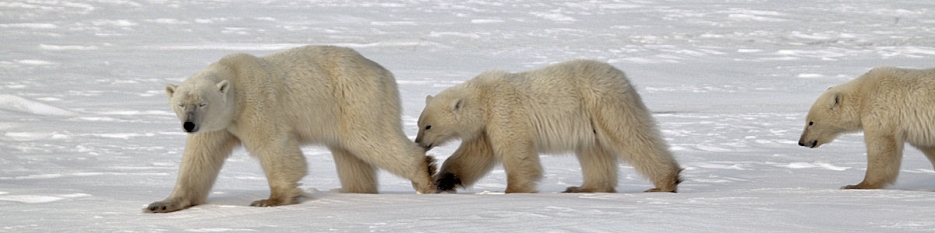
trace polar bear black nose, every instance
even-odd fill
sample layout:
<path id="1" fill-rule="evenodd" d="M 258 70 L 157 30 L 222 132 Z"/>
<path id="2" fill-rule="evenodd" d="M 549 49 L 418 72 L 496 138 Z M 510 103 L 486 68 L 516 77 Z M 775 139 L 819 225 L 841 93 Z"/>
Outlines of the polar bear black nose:
<path id="1" fill-rule="evenodd" d="M 183 127 L 186 132 L 194 132 L 195 128 L 195 124 L 193 122 L 187 121 L 188 122 L 184 122 Z"/>

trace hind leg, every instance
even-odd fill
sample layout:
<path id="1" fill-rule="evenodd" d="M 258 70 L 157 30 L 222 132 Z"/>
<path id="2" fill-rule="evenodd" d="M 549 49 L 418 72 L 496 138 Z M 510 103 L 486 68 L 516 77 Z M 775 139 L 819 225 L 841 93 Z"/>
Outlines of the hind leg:
<path id="1" fill-rule="evenodd" d="M 495 157 L 500 159 L 506 173 L 507 181 L 506 193 L 533 193 L 537 192 L 536 186 L 538 181 L 543 177 L 543 172 L 540 159 L 532 141 L 528 138 L 518 137 L 513 137 L 518 133 L 512 132 L 503 132 L 510 129 L 496 129 L 497 131 L 491 132 L 488 136 Z"/>
<path id="2" fill-rule="evenodd" d="M 400 136 L 398 140 L 382 141 L 367 140 L 362 137 L 358 140 L 350 140 L 344 143 L 344 147 L 349 152 L 361 160 L 365 162 L 386 170 L 395 175 L 411 180 L 415 189 L 420 193 L 435 193 L 436 189 L 432 181 L 430 173 L 434 171 L 434 159 L 426 156 L 423 149 L 413 142 Z"/>
<path id="3" fill-rule="evenodd" d="M 583 184 L 579 187 L 570 187 L 564 192 L 568 193 L 591 192 L 615 192 L 615 188 L 617 184 L 617 159 L 614 155 L 597 145 L 585 145 L 577 149 L 576 154 L 582 168 L 583 180 Z"/>
<path id="4" fill-rule="evenodd" d="M 491 170 L 497 162 L 486 136 L 482 135 L 477 138 L 463 141 L 460 146 L 443 164 L 438 174 L 435 175 L 435 184 L 439 192 L 455 192 L 455 189 L 459 187 L 464 188 L 472 185 Z"/>
<path id="5" fill-rule="evenodd" d="M 673 156 L 668 150 L 668 146 L 660 134 L 648 112 L 635 109 L 625 111 L 621 108 L 610 107 L 599 110 L 599 117 L 595 122 L 599 143 L 604 146 L 607 150 L 617 154 L 620 158 L 634 166 L 639 173 L 646 177 L 654 184 L 655 188 L 645 191 L 649 192 L 676 192 L 681 179 L 679 175 L 681 169 Z"/>
<path id="6" fill-rule="evenodd" d="M 334 157 L 337 172 L 342 186 L 342 192 L 349 193 L 377 193 L 378 182 L 377 181 L 377 171 L 374 166 L 358 158 L 343 148 L 332 146 L 328 146 Z"/>

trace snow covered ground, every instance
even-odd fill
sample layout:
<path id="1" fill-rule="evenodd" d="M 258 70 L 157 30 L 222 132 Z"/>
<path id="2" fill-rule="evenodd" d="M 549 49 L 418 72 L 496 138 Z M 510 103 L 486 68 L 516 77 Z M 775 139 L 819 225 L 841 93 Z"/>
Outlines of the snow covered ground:
<path id="1" fill-rule="evenodd" d="M 864 1 L 836 0 L 798 1 L 745 0 L 651 1 L 647 0 L 535 1 L 424 1 L 400 0 L 369 2 L 325 1 L 134 1 L 112 0 L 80 1 L 0 1 L 0 232 L 151 232 L 156 231 L 227 232 L 349 231 L 406 232 L 458 231 L 465 232 L 903 232 L 935 230 L 935 171 L 919 151 L 907 148 L 899 182 L 888 189 L 865 191 L 837 190 L 841 186 L 861 182 L 867 161 L 861 135 L 846 135 L 816 150 L 796 146 L 808 107 L 823 90 L 881 65 L 922 68 L 935 66 L 935 2 L 919 0 Z M 298 205 L 270 208 L 248 207 L 249 202 L 268 196 L 268 188 L 257 161 L 240 149 L 229 159 L 206 205 L 170 214 L 143 214 L 141 208 L 168 195 L 173 187 L 185 137 L 164 96 L 163 85 L 178 82 L 228 53 L 245 52 L 261 55 L 302 44 L 328 44 L 352 47 L 396 73 L 403 101 L 406 132 L 413 138 L 424 98 L 491 68 L 518 72 L 578 57 L 606 61 L 626 71 L 651 109 L 685 172 L 679 194 L 640 193 L 652 186 L 624 163 L 617 194 L 561 194 L 565 187 L 581 184 L 580 168 L 573 156 L 549 155 L 542 157 L 547 174 L 536 194 L 501 195 L 507 181 L 499 167 L 472 188 L 457 194 L 417 195 L 407 181 L 382 172 L 379 196 L 335 193 L 339 186 L 330 153 L 322 147 L 306 147 L 311 172 L 301 183 L 312 198 Z M 442 160 L 456 148 L 456 143 L 431 151 Z"/>

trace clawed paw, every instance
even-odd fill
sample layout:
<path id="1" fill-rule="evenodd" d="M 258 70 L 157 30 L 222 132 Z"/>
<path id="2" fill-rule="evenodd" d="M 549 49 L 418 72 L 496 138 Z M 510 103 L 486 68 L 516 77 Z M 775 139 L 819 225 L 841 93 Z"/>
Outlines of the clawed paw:
<path id="1" fill-rule="evenodd" d="M 581 192 L 581 189 L 579 187 L 571 186 L 573 187 L 569 187 L 562 193 L 577 193 Z"/>
<path id="2" fill-rule="evenodd" d="M 274 199 L 273 198 L 267 199 L 258 200 L 251 203 L 251 206 L 258 207 L 269 207 L 286 205 L 297 204 L 299 203 L 298 197 L 295 198 L 279 199 L 278 198 Z"/>
<path id="3" fill-rule="evenodd" d="M 563 193 L 596 193 L 601 192 L 608 193 L 612 193 L 616 192 L 614 188 L 597 189 L 589 188 L 584 188 L 573 186 L 572 187 L 568 187 Z"/>
<path id="4" fill-rule="evenodd" d="M 847 185 L 840 188 L 843 189 L 878 189 L 883 187 L 877 187 L 870 185 L 865 185 L 862 183 L 854 185 Z"/>
<path id="5" fill-rule="evenodd" d="M 435 181 L 436 191 L 438 193 L 446 192 L 450 193 L 454 193 L 457 187 L 461 186 L 461 181 L 458 177 L 451 173 L 444 173 L 439 176 Z"/>
<path id="6" fill-rule="evenodd" d="M 191 206 L 184 206 L 176 202 L 164 201 L 159 201 L 150 204 L 149 206 L 144 209 L 144 212 L 153 213 L 165 213 L 172 212 L 184 209 Z"/>

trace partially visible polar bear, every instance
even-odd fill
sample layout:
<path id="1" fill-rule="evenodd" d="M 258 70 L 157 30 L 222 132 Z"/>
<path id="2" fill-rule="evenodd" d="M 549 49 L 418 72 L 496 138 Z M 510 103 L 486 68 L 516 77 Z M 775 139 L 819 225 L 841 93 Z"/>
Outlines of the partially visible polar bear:
<path id="1" fill-rule="evenodd" d="M 360 193 L 377 193 L 377 174 L 375 166 L 411 180 L 415 188 L 423 194 L 436 191 L 431 179 L 434 168 L 431 157 L 425 156 L 425 151 L 406 137 L 401 126 L 401 106 L 397 88 L 393 75 L 381 66 L 350 49 L 330 46 L 304 46 L 260 57 L 240 53 L 228 55 L 187 79 L 178 86 L 166 85 L 171 106 L 181 121 L 184 130 L 189 133 L 176 186 L 171 195 L 162 201 L 152 203 L 145 210 L 151 212 L 171 212 L 204 203 L 225 160 L 237 145 L 242 145 L 259 160 L 267 177 L 271 192 L 268 199 L 252 202 L 252 206 L 277 206 L 297 203 L 301 194 L 297 182 L 307 174 L 307 165 L 299 146 L 310 143 L 326 145 L 332 151 L 343 192 Z"/>
<path id="2" fill-rule="evenodd" d="M 536 192 L 536 183 L 543 175 L 538 153 L 560 153 L 574 151 L 582 167 L 584 183 L 579 187 L 569 187 L 565 192 L 614 192 L 617 184 L 617 157 L 632 164 L 637 171 L 651 180 L 656 187 L 646 191 L 663 192 L 676 192 L 681 169 L 671 154 L 650 113 L 623 73 L 609 64 L 585 60 L 574 60 L 523 73 L 509 73 L 501 71 L 487 71 L 472 79 L 443 91 L 434 97 L 428 95 L 425 108 L 418 121 L 419 131 L 416 141 L 420 146 L 429 149 L 457 138 L 463 143 L 443 165 L 434 178 L 439 192 L 453 192 L 455 188 L 470 186 L 491 170 L 498 160 L 503 164 L 507 177 L 506 193 L 525 193 Z"/>
<path id="3" fill-rule="evenodd" d="M 829 89 L 817 98 L 806 116 L 806 125 L 798 143 L 801 146 L 815 148 L 832 141 L 840 134 L 863 130 L 867 149 L 868 165 L 864 180 L 858 184 L 844 186 L 843 189 L 879 189 L 895 182 L 900 169 L 903 147 L 906 142 L 922 151 L 935 166 L 935 69 L 908 69 L 889 67 L 877 67 L 857 78 Z"/>

